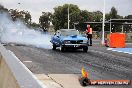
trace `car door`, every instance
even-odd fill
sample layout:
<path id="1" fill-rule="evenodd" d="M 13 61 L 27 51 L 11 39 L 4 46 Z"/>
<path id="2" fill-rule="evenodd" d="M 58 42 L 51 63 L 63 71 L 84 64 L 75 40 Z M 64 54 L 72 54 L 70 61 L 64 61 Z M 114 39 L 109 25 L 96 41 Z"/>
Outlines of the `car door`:
<path id="1" fill-rule="evenodd" d="M 56 46 L 56 32 L 53 37 L 51 39 L 52 44 L 55 44 Z"/>
<path id="2" fill-rule="evenodd" d="M 60 46 L 61 33 L 60 31 L 57 31 L 56 36 L 56 45 L 59 46 Z"/>
<path id="3" fill-rule="evenodd" d="M 51 42 L 57 46 L 61 45 L 60 44 L 60 32 L 58 30 L 54 35 L 51 40 Z"/>

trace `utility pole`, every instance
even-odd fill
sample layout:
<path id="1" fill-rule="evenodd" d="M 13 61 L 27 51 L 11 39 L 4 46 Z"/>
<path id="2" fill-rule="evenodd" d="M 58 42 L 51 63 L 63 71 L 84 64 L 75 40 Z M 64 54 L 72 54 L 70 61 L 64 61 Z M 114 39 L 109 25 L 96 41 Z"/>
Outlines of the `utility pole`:
<path id="1" fill-rule="evenodd" d="M 20 11 L 20 7 L 21 3 L 17 3 L 18 7 L 18 11 Z"/>
<path id="2" fill-rule="evenodd" d="M 100 43 L 104 44 L 104 32 L 105 20 L 105 0 L 104 0 L 103 5 L 104 3 L 103 7 L 104 5 L 103 10 L 103 18 L 102 31 L 102 42 Z"/>

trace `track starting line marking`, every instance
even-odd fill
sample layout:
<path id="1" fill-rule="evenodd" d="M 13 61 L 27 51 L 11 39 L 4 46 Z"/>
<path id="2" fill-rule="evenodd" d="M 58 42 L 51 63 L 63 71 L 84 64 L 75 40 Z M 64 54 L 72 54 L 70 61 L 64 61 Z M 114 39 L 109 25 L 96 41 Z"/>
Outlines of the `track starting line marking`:
<path id="1" fill-rule="evenodd" d="M 109 50 L 119 52 L 123 53 L 132 54 L 132 48 L 110 48 L 106 49 Z"/>

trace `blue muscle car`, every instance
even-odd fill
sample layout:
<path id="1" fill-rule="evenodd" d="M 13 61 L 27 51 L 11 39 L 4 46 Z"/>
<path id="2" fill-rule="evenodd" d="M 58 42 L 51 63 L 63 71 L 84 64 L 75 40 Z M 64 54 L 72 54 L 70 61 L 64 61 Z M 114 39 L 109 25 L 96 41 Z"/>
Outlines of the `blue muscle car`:
<path id="1" fill-rule="evenodd" d="M 51 42 L 53 46 L 52 49 L 55 50 L 56 50 L 56 47 L 60 47 L 60 49 L 62 52 L 66 50 L 67 48 L 74 49 L 83 49 L 84 52 L 87 52 L 88 50 L 88 39 L 87 38 L 80 35 L 78 30 L 74 29 L 61 29 L 57 31 L 51 39 Z"/>

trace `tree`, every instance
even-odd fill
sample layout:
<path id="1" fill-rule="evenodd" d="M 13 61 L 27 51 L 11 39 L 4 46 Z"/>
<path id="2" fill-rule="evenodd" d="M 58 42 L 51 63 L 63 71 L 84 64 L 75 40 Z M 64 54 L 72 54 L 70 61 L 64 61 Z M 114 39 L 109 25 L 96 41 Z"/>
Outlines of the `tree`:
<path id="1" fill-rule="evenodd" d="M 10 9 L 9 12 L 11 16 L 13 21 L 14 21 L 19 18 L 20 19 L 24 18 L 23 17 L 23 15 L 19 13 L 17 9 L 13 10 L 15 9 Z"/>
<path id="2" fill-rule="evenodd" d="M 24 18 L 26 23 L 31 24 L 31 19 L 32 21 L 31 17 L 30 12 L 27 11 L 23 14 L 25 14 L 25 17 Z"/>
<path id="3" fill-rule="evenodd" d="M 40 26 L 41 25 L 34 22 L 33 22 L 29 25 L 34 28 L 39 28 Z"/>
<path id="4" fill-rule="evenodd" d="M 69 7 L 69 12 L 70 20 L 69 18 L 70 22 L 70 28 L 74 28 L 74 24 L 75 22 L 79 22 L 80 17 L 79 19 L 80 14 L 80 10 L 78 6 L 76 5 L 70 4 Z M 65 24 L 66 29 L 68 24 L 67 25 L 68 22 L 67 21 L 68 17 L 66 20 L 66 26 Z M 64 5 L 65 9 L 67 10 L 68 5 Z M 67 17 L 67 14 L 64 15 Z"/>
<path id="5" fill-rule="evenodd" d="M 69 8 L 69 12 L 70 20 L 69 18 L 70 22 L 70 28 L 73 28 L 74 26 L 74 22 L 78 22 L 79 21 L 80 11 L 80 10 L 77 5 L 69 4 L 64 4 L 63 6 L 59 6 L 55 8 L 54 7 L 54 12 L 52 22 L 54 26 L 55 30 L 61 29 L 64 28 L 64 29 L 68 28 L 68 6 Z"/>
<path id="6" fill-rule="evenodd" d="M 100 11 L 94 11 L 96 12 L 92 12 L 92 21 L 95 22 L 101 22 L 103 17 L 103 13 Z M 102 25 L 98 24 L 92 24 L 91 27 L 92 27 L 94 31 L 101 31 L 102 27 Z"/>
<path id="7" fill-rule="evenodd" d="M 111 19 L 115 19 L 118 18 L 117 11 L 115 7 L 112 7 L 110 13 L 110 17 Z"/>
<path id="8" fill-rule="evenodd" d="M 92 13 L 93 15 L 93 20 L 92 21 L 98 22 L 102 21 L 103 15 L 104 14 L 100 11 L 97 11 Z"/>
<path id="9" fill-rule="evenodd" d="M 105 15 L 105 19 L 108 21 L 111 19 L 123 19 L 123 16 L 118 15 L 118 12 L 115 7 L 112 7 L 110 12 Z M 112 25 L 112 30 L 113 28 L 112 32 L 116 32 L 119 31 L 117 32 L 121 31 L 121 25 L 113 24 Z M 106 25 L 105 28 L 106 31 L 109 31 L 110 25 Z"/>
<path id="10" fill-rule="evenodd" d="M 8 12 L 8 9 L 4 7 L 4 6 L 0 4 L 0 12 Z"/>
<path id="11" fill-rule="evenodd" d="M 128 32 L 132 31 L 132 25 L 124 25 L 124 29 L 127 33 Z M 125 16 L 124 19 L 132 19 L 132 15 L 127 15 L 129 16 Z"/>
<path id="12" fill-rule="evenodd" d="M 20 11 L 16 9 L 14 10 L 15 9 L 10 9 L 9 12 L 14 22 L 15 21 L 18 19 L 20 19 L 27 24 L 31 24 L 31 17 L 30 12 L 26 11 L 22 10 L 24 11 Z"/>
<path id="13" fill-rule="evenodd" d="M 80 17 L 79 21 L 81 22 L 85 22 L 89 21 L 89 22 L 93 20 L 93 18 L 92 13 L 87 11 L 88 10 L 81 10 L 80 13 Z"/>
<path id="14" fill-rule="evenodd" d="M 52 14 L 49 12 L 42 12 L 42 14 L 39 19 L 39 21 L 41 28 L 45 31 L 49 28 L 51 20 Z"/>
<path id="15" fill-rule="evenodd" d="M 123 17 L 126 19 L 132 19 L 132 15 L 128 15 L 128 16 Z"/>

